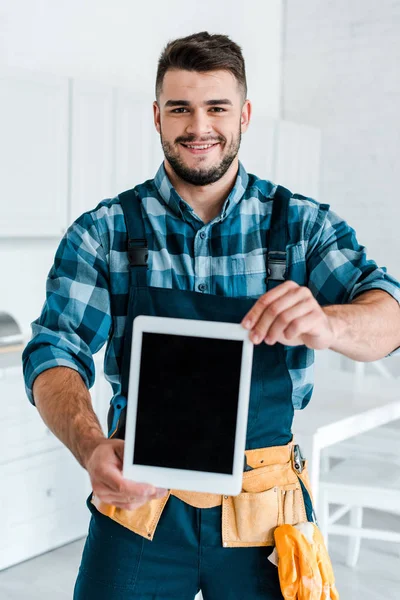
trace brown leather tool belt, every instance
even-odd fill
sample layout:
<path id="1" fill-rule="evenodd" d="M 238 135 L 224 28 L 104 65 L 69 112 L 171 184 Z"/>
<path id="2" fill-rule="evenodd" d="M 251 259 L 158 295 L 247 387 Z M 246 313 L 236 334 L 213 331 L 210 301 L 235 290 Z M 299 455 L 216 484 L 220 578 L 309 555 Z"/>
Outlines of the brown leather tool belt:
<path id="1" fill-rule="evenodd" d="M 222 542 L 224 547 L 267 546 L 274 545 L 273 531 L 278 525 L 287 524 L 293 525 L 307 520 L 304 500 L 300 482 L 300 479 L 311 496 L 306 463 L 299 470 L 294 450 L 295 444 L 293 440 L 287 445 L 245 451 L 247 465 L 252 469 L 243 473 L 242 492 L 236 496 L 224 496 L 217 494 L 170 490 L 166 496 L 159 499 L 152 500 L 133 510 L 128 511 L 102 502 L 93 494 L 91 501 L 100 512 L 132 531 L 148 539 L 152 540 L 161 515 L 170 495 L 174 496 L 195 508 L 209 508 L 222 505 Z"/>

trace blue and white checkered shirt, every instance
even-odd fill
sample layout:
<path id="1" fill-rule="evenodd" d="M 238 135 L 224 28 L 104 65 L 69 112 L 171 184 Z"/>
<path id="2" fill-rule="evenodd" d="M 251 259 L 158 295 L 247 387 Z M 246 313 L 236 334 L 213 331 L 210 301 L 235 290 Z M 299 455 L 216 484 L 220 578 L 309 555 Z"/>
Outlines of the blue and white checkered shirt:
<path id="1" fill-rule="evenodd" d="M 44 370 L 58 366 L 66 366 L 78 371 L 90 389 L 95 379 L 93 356 L 108 341 L 104 367 L 105 375 L 116 395 L 120 390 L 120 366 L 126 317 L 123 309 L 127 303 L 129 268 L 126 250 L 126 227 L 120 202 L 117 197 L 100 202 L 96 208 L 83 214 L 70 226 L 59 244 L 53 265 L 48 275 L 46 300 L 39 318 L 32 323 L 32 338 L 23 352 L 23 368 L 27 394 L 32 403 L 32 381 Z M 140 186 L 141 205 L 149 248 L 148 282 L 149 286 L 196 291 L 223 296 L 258 297 L 266 291 L 266 242 L 276 185 L 246 172 L 240 162 L 237 179 L 219 215 L 206 225 L 173 188 L 162 163 L 153 181 L 149 180 Z M 373 289 L 383 289 L 400 302 L 400 284 L 372 261 L 367 260 L 364 247 L 359 245 L 354 230 L 326 206 L 301 195 L 290 200 L 288 258 L 291 277 L 301 285 L 307 285 L 321 305 L 346 303 L 362 292 Z M 286 348 L 287 363 L 293 384 L 293 404 L 295 408 L 304 407 L 312 394 L 314 352 L 303 346 Z"/>

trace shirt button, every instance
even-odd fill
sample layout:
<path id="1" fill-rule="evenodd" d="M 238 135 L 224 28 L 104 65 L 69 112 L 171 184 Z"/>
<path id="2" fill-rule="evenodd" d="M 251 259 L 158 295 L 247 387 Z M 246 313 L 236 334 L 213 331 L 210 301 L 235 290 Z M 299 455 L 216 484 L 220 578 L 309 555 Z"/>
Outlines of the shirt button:
<path id="1" fill-rule="evenodd" d="M 200 231 L 200 237 L 201 239 L 205 239 L 206 237 L 206 233 L 202 231 L 201 233 Z"/>
<path id="2" fill-rule="evenodd" d="M 202 283 L 198 285 L 198 289 L 203 292 L 204 291 L 207 289 L 207 284 L 203 283 Z"/>

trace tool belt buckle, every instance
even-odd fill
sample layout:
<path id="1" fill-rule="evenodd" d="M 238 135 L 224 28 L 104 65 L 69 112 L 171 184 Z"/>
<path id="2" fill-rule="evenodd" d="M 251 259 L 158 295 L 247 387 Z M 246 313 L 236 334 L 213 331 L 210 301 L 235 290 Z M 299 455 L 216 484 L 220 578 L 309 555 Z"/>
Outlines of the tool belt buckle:
<path id="1" fill-rule="evenodd" d="M 305 460 L 303 456 L 299 445 L 295 444 L 293 447 L 292 461 L 294 470 L 299 474 L 301 474 L 304 468 L 305 464 Z"/>
<path id="2" fill-rule="evenodd" d="M 243 471 L 246 472 L 254 469 L 252 467 L 248 464 L 246 455 L 244 455 L 244 464 Z"/>

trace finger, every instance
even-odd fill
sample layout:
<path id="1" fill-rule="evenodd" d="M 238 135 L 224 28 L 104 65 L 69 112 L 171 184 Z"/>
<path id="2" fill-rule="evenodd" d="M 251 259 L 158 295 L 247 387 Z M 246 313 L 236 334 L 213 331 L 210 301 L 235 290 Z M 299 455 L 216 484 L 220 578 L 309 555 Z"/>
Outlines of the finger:
<path id="1" fill-rule="evenodd" d="M 283 338 L 290 339 L 296 335 L 296 327 L 289 329 L 293 322 L 299 323 L 301 318 L 311 313 L 315 310 L 314 304 L 308 299 L 300 302 L 288 308 L 278 315 L 270 327 L 265 338 L 265 342 L 269 344 L 274 344 L 279 340 Z"/>
<path id="2" fill-rule="evenodd" d="M 122 471 L 111 462 L 108 462 L 102 465 L 102 469 L 97 471 L 95 474 L 95 479 L 99 481 L 118 494 L 135 495 L 143 495 L 155 493 L 156 489 L 152 484 L 142 483 L 132 481 L 123 477 Z"/>
<path id="3" fill-rule="evenodd" d="M 252 329 L 259 319 L 264 310 L 272 303 L 289 292 L 299 287 L 294 281 L 287 281 L 264 294 L 259 298 L 250 310 L 245 316 L 242 321 L 242 325 L 247 329 Z"/>
<path id="4" fill-rule="evenodd" d="M 121 476 L 117 478 L 115 475 L 110 478 L 107 473 L 103 473 L 100 477 L 97 478 L 97 487 L 103 486 L 105 492 L 111 493 L 119 497 L 140 496 L 146 497 L 154 495 L 160 491 L 165 492 L 165 488 L 156 488 L 154 485 L 143 483 L 134 482 L 130 480 L 126 479 Z"/>
<path id="5" fill-rule="evenodd" d="M 123 496 L 100 491 L 101 490 L 97 490 L 94 493 L 100 500 L 108 504 L 112 504 L 112 505 L 125 508 L 137 506 L 140 506 L 152 500 L 161 498 L 166 496 L 167 492 L 166 490 L 162 490 L 162 493 L 158 492 L 150 496 Z"/>
<path id="6" fill-rule="evenodd" d="M 138 495 L 134 496 L 124 495 L 120 495 L 108 492 L 97 488 L 97 489 L 92 492 L 103 501 L 115 505 L 120 504 L 131 503 L 135 503 L 142 504 L 147 502 L 153 499 L 156 499 L 163 496 L 156 494 L 148 495 Z"/>
<path id="7" fill-rule="evenodd" d="M 113 500 L 112 498 L 104 497 L 99 497 L 100 501 L 105 503 L 116 507 L 117 508 L 125 510 L 132 510 L 136 509 L 140 507 L 147 502 L 149 501 L 147 500 L 137 500 L 129 502 L 123 502 L 120 500 Z"/>
<path id="8" fill-rule="evenodd" d="M 313 310 L 312 312 L 292 322 L 288 328 L 287 334 L 293 339 L 295 337 L 301 337 L 303 342 L 307 347 L 315 349 L 324 349 L 326 347 L 326 337 L 327 331 L 322 320 L 318 318 L 320 316 Z"/>
<path id="9" fill-rule="evenodd" d="M 273 325 L 287 310 L 304 301 L 313 300 L 307 288 L 298 287 L 288 292 L 276 300 L 266 308 L 255 325 L 251 334 L 252 343 L 260 343 L 269 333 L 270 329 Z"/>
<path id="10" fill-rule="evenodd" d="M 118 460 L 118 462 L 121 466 L 121 470 L 122 468 L 124 455 L 125 447 L 125 442 L 124 440 L 114 439 L 113 442 L 113 449 L 114 453 Z"/>

